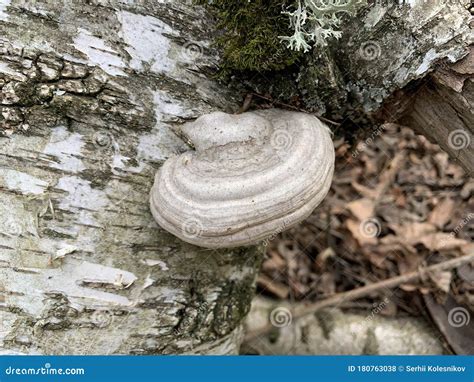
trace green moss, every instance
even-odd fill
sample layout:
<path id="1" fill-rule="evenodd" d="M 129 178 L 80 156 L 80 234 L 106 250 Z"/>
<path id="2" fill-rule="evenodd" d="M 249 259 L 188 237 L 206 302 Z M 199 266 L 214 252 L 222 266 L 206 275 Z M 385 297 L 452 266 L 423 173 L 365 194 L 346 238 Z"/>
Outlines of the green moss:
<path id="1" fill-rule="evenodd" d="M 223 32 L 217 40 L 217 44 L 222 50 L 222 57 L 221 74 L 229 74 L 236 71 L 250 71 L 261 72 L 282 70 L 292 65 L 301 57 L 301 53 L 290 50 L 282 42 L 279 37 L 291 33 L 288 17 L 281 12 L 290 5 L 294 4 L 294 0 L 215 0 L 211 2 L 207 0 L 196 0 L 197 4 L 207 5 L 214 11 L 218 21 L 218 28 Z"/>

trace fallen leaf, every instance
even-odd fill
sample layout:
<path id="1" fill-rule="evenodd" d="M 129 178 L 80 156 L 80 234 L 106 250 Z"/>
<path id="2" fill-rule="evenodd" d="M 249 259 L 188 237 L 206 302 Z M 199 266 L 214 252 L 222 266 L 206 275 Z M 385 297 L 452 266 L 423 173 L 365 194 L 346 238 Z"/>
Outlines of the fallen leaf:
<path id="1" fill-rule="evenodd" d="M 450 289 L 450 286 L 452 278 L 452 272 L 450 271 L 444 271 L 442 272 L 433 272 L 429 273 L 429 276 L 431 280 L 437 288 L 446 293 L 448 293 Z"/>
<path id="2" fill-rule="evenodd" d="M 368 235 L 369 234 L 363 232 L 363 229 L 361 229 L 361 223 L 351 219 L 347 219 L 346 222 L 346 226 L 353 236 L 361 246 L 364 245 L 370 244 L 374 245 L 377 244 L 378 240 L 376 236 Z"/>
<path id="3" fill-rule="evenodd" d="M 430 214 L 428 220 L 429 223 L 433 224 L 439 228 L 442 228 L 451 220 L 455 206 L 455 201 L 449 198 L 444 199 L 444 200 L 437 204 Z"/>
<path id="4" fill-rule="evenodd" d="M 392 224 L 390 226 L 396 233 L 399 239 L 403 242 L 413 245 L 417 244 L 421 242 L 421 238 L 427 235 L 436 231 L 436 227 L 430 223 L 423 223 L 416 222 L 403 225 L 396 225 Z"/>
<path id="5" fill-rule="evenodd" d="M 361 221 L 368 219 L 374 215 L 374 208 L 375 206 L 373 201 L 367 198 L 363 198 L 351 202 L 347 204 L 347 207 L 352 214 Z"/>
<path id="6" fill-rule="evenodd" d="M 446 250 L 457 249 L 469 243 L 465 240 L 456 238 L 452 233 L 436 232 L 424 236 L 418 241 L 421 243 L 428 249 L 432 251 Z"/>

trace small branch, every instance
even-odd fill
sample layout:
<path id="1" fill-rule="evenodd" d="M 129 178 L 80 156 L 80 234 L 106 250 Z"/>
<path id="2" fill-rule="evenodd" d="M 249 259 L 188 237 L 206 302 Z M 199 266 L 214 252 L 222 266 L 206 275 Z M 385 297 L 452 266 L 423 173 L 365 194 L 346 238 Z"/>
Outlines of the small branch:
<path id="1" fill-rule="evenodd" d="M 417 271 L 394 277 L 359 288 L 351 290 L 347 292 L 340 293 L 328 298 L 308 305 L 294 311 L 292 318 L 297 319 L 314 313 L 325 308 L 361 298 L 381 289 L 393 288 L 405 283 L 413 282 L 424 277 L 426 273 L 442 271 L 456 268 L 464 264 L 469 263 L 474 261 L 474 253 L 460 257 L 430 266 L 421 268 Z M 249 341 L 266 334 L 275 327 L 269 324 L 261 328 L 248 333 L 245 337 L 245 341 Z"/>

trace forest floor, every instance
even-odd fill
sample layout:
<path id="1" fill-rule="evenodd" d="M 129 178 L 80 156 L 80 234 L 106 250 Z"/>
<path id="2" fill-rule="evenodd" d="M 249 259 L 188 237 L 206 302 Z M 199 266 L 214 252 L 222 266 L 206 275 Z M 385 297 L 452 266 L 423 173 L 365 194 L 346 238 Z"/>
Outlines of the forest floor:
<path id="1" fill-rule="evenodd" d="M 388 288 L 380 282 L 445 261 L 474 253 L 474 181 L 438 147 L 407 128 L 393 124 L 386 124 L 368 132 L 362 139 L 349 142 L 343 138 L 336 139 L 336 168 L 333 184 L 327 198 L 306 221 L 288 231 L 281 233 L 268 243 L 266 255 L 258 281 L 258 293 L 282 300 L 314 302 L 369 285 L 376 285 L 365 297 L 343 302 L 339 308 L 369 312 L 377 306 L 377 313 L 391 317 L 406 316 L 423 316 L 439 329 L 448 344 L 458 352 L 474 352 L 474 284 L 474 265 L 470 262 L 459 267 L 436 272 L 425 272 L 417 280 Z M 459 338 L 471 338 L 461 343 Z"/>

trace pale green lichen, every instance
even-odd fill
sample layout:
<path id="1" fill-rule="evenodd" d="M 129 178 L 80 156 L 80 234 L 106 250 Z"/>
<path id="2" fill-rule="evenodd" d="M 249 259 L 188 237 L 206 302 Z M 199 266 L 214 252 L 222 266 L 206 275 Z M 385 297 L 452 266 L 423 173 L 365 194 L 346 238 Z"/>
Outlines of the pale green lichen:
<path id="1" fill-rule="evenodd" d="M 339 29 L 342 22 L 341 14 L 345 13 L 350 15 L 354 15 L 360 7 L 367 4 L 367 0 L 298 0 L 296 3 L 296 8 L 292 11 L 283 12 L 290 17 L 290 24 L 295 33 L 290 36 L 280 36 L 281 40 L 287 42 L 287 47 L 293 50 L 308 52 L 312 46 L 326 46 L 328 38 L 340 38 L 342 33 Z"/>

